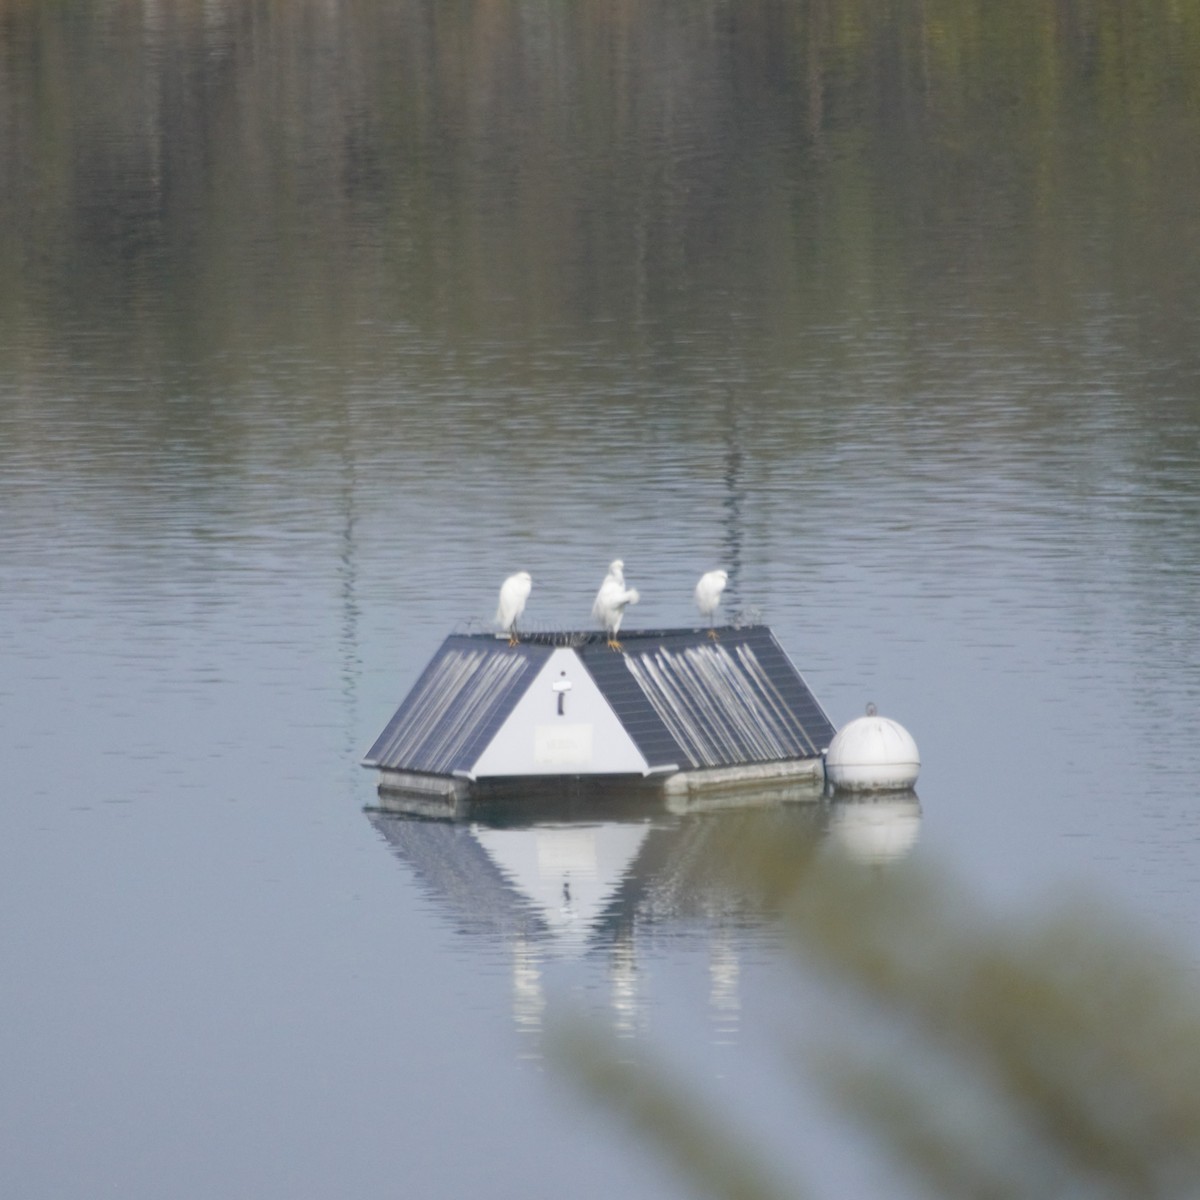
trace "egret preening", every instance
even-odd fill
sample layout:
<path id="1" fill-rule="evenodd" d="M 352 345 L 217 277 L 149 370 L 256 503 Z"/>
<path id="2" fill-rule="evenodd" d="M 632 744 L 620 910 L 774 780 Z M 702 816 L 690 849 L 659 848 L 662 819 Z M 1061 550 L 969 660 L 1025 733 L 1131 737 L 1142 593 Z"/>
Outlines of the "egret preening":
<path id="1" fill-rule="evenodd" d="M 508 633 L 510 646 L 518 644 L 517 620 L 523 612 L 532 586 L 531 575 L 526 571 L 522 571 L 508 577 L 500 587 L 498 609 L 495 620 L 501 630 Z"/>
<path id="2" fill-rule="evenodd" d="M 622 560 L 618 559 L 613 561 L 596 597 L 592 611 L 593 618 L 607 631 L 609 648 L 615 650 L 623 649 L 617 637 L 625 607 L 638 602 L 639 595 L 636 589 L 627 589 L 625 585 Z"/>
<path id="3" fill-rule="evenodd" d="M 701 615 L 709 617 L 710 623 L 709 637 L 716 640 L 717 636 L 714 625 L 715 621 L 715 611 L 720 603 L 722 593 L 726 586 L 728 578 L 727 572 L 721 568 L 704 573 L 695 587 L 695 601 Z"/>

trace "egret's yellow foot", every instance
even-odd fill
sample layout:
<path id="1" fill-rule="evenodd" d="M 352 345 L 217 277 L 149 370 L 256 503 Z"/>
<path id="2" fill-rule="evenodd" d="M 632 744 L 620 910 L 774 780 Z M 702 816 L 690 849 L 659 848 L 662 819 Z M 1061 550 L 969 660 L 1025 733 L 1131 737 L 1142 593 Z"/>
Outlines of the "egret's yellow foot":
<path id="1" fill-rule="evenodd" d="M 623 651 L 623 646 L 619 641 L 614 638 L 609 638 L 607 644 L 610 650 L 617 651 Z"/>

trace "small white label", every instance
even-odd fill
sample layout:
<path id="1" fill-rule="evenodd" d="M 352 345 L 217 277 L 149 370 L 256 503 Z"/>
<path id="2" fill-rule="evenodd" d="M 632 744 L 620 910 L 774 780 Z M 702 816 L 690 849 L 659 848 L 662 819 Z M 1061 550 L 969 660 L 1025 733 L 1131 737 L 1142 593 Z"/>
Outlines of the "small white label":
<path id="1" fill-rule="evenodd" d="M 592 762 L 593 724 L 571 724 L 557 723 L 536 726 L 534 740 L 534 762 L 539 765 L 556 766 L 587 766 Z"/>

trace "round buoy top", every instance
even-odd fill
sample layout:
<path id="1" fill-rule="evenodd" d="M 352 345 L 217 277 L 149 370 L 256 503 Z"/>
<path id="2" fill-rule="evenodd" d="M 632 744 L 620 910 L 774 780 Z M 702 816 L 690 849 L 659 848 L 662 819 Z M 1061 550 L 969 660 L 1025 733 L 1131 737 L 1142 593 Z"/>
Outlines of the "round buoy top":
<path id="1" fill-rule="evenodd" d="M 879 715 L 874 705 L 869 704 L 866 715 L 850 721 L 834 736 L 826 755 L 826 770 L 828 779 L 835 787 L 850 790 L 895 790 L 911 788 L 915 783 L 920 767 L 919 753 L 915 741 L 905 728 L 895 721 Z"/>

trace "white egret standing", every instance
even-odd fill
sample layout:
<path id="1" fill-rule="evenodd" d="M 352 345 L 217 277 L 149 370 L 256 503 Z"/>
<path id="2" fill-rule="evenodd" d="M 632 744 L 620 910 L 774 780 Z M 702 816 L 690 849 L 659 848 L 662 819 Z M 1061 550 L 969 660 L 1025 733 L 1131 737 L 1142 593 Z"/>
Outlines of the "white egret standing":
<path id="1" fill-rule="evenodd" d="M 593 618 L 607 631 L 609 649 L 622 650 L 622 645 L 616 638 L 626 606 L 638 603 L 639 595 L 636 589 L 627 589 L 625 585 L 622 560 L 618 559 L 613 561 L 596 597 L 592 611 Z"/>
<path id="2" fill-rule="evenodd" d="M 532 587 L 532 580 L 529 572 L 522 571 L 508 577 L 500 587 L 498 610 L 495 619 L 501 630 L 508 633 L 510 646 L 518 644 L 517 620 L 523 612 Z"/>
<path id="3" fill-rule="evenodd" d="M 715 629 L 715 611 L 720 603 L 722 593 L 726 586 L 729 574 L 721 568 L 704 573 L 695 587 L 695 601 L 701 615 L 709 617 L 710 623 L 709 637 L 716 640 L 717 636 Z"/>

